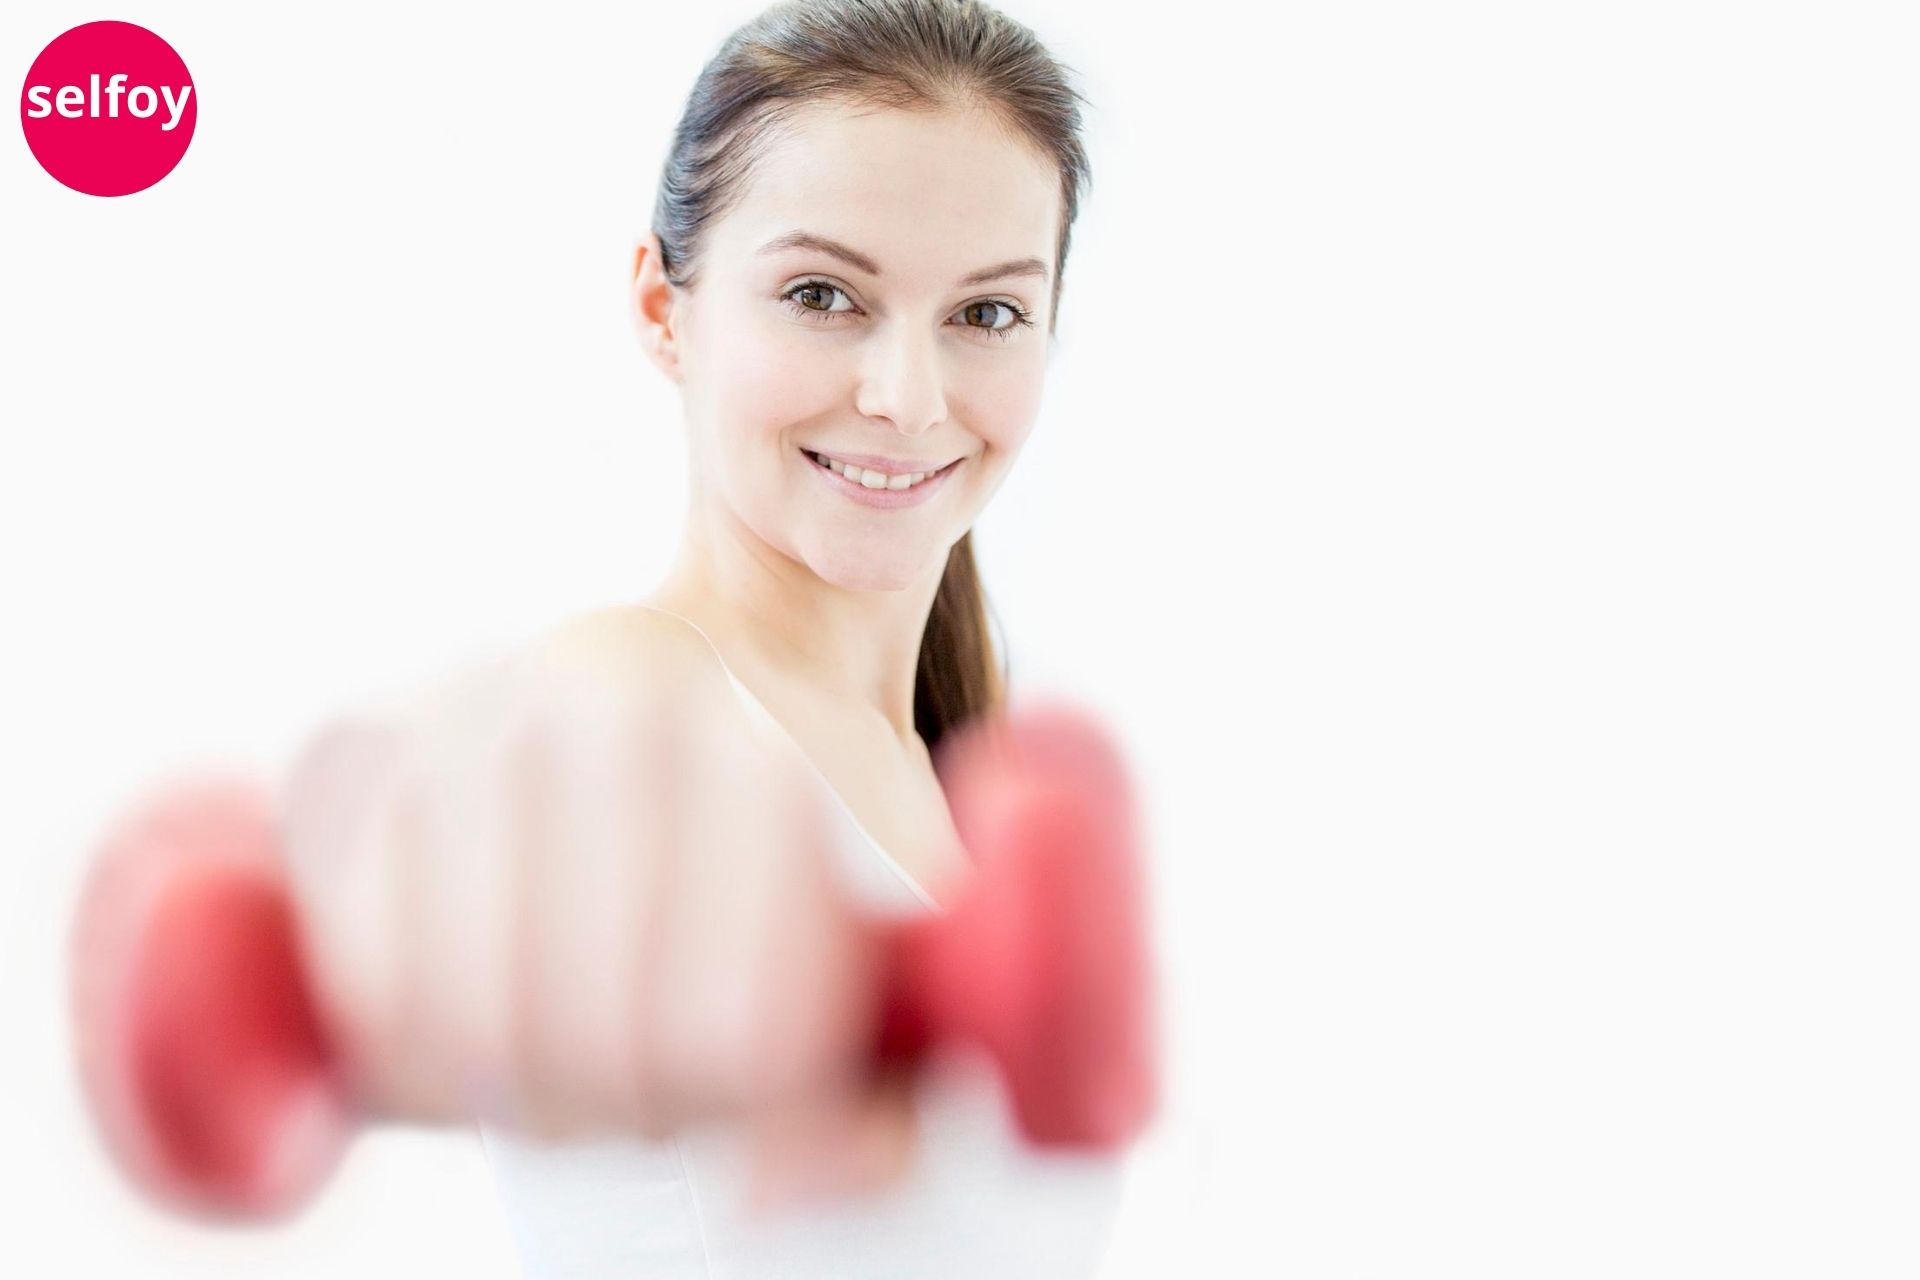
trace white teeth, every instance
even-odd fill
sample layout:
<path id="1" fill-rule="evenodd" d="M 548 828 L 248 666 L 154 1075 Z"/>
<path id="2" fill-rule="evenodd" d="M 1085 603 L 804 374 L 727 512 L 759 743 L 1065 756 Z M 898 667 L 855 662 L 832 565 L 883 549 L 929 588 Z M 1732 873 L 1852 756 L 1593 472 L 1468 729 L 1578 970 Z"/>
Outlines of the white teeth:
<path id="1" fill-rule="evenodd" d="M 934 472 L 921 472 L 890 476 L 885 473 L 842 463 L 825 455 L 814 454 L 814 456 L 832 470 L 870 489 L 904 490 L 920 483 Z"/>

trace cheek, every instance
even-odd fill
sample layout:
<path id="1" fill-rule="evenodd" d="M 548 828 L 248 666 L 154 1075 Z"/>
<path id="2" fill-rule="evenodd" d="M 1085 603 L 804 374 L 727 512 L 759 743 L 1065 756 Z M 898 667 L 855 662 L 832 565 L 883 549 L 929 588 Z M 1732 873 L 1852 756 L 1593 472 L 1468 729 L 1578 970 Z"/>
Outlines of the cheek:
<path id="1" fill-rule="evenodd" d="M 1044 369 L 1044 352 L 1041 359 L 1007 357 L 1003 366 L 982 372 L 956 387 L 949 408 L 988 446 L 1010 457 L 1018 452 L 1032 431 L 1040 409 Z"/>
<path id="2" fill-rule="evenodd" d="M 846 376 L 832 359 L 823 359 L 819 345 L 806 343 L 805 337 L 755 322 L 751 315 L 739 315 L 729 325 L 727 339 L 714 345 L 704 377 L 711 420 L 718 423 L 730 449 L 761 447 L 772 436 L 794 424 L 809 421 L 828 413 L 847 396 Z"/>

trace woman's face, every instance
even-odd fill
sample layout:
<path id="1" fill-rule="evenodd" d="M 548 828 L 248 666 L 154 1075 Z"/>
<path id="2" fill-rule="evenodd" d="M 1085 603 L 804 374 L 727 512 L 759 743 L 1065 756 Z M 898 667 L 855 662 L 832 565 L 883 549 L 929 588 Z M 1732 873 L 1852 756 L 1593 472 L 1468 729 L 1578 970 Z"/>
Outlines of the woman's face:
<path id="1" fill-rule="evenodd" d="M 866 115 L 824 104 L 802 112 L 755 164 L 741 202 L 708 229 L 691 292 L 673 291 L 671 357 L 661 363 L 682 387 L 699 502 L 718 503 L 766 543 L 844 588 L 898 590 L 939 578 L 951 546 L 966 533 L 1006 475 L 1036 419 L 1051 334 L 1047 330 L 1060 211 L 1059 173 L 1051 160 L 979 115 L 878 110 Z M 872 464 L 879 473 L 945 471 L 904 490 L 844 479 L 808 454 Z M 859 262 L 800 236 L 834 242 Z"/>

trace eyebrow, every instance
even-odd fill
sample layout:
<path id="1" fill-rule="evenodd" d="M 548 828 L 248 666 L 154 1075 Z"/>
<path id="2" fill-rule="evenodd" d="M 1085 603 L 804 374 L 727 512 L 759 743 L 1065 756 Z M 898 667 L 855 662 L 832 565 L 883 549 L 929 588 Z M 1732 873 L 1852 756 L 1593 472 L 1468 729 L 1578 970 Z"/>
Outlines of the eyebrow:
<path id="1" fill-rule="evenodd" d="M 757 256 L 765 256 L 795 249 L 814 250 L 840 259 L 877 278 L 885 274 L 870 257 L 835 240 L 802 230 L 796 230 L 777 237 L 761 247 Z M 962 287 L 1010 277 L 1031 276 L 1046 280 L 1051 275 L 1048 266 L 1036 256 L 1005 261 L 967 274 L 957 282 Z"/>

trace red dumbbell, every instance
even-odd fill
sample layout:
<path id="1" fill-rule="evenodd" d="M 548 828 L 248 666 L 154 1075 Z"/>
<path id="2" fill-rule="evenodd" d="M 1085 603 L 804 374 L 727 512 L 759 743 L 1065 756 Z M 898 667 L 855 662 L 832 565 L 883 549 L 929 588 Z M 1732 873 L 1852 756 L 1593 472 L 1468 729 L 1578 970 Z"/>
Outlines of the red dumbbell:
<path id="1" fill-rule="evenodd" d="M 208 1218 L 278 1217 L 300 1206 L 329 1175 L 361 1117 L 303 968 L 298 921 L 278 850 L 281 842 L 264 790 L 241 781 L 209 780 L 169 785 L 150 796 L 111 830 L 82 895 L 73 933 L 73 1011 L 82 1084 L 110 1150 L 137 1183 L 171 1206 Z M 860 918 L 883 975 L 872 992 L 875 1069 L 912 1071 L 939 1044 L 961 1040 L 984 1046 L 1001 1071 L 1020 1130 L 1035 1144 L 1110 1150 L 1139 1133 L 1158 1096 L 1152 982 L 1131 788 L 1119 755 L 1087 717 L 1061 705 L 1038 704 L 969 727 L 941 744 L 937 763 L 956 827 L 976 866 L 962 894 L 947 911 L 901 921 Z"/>

